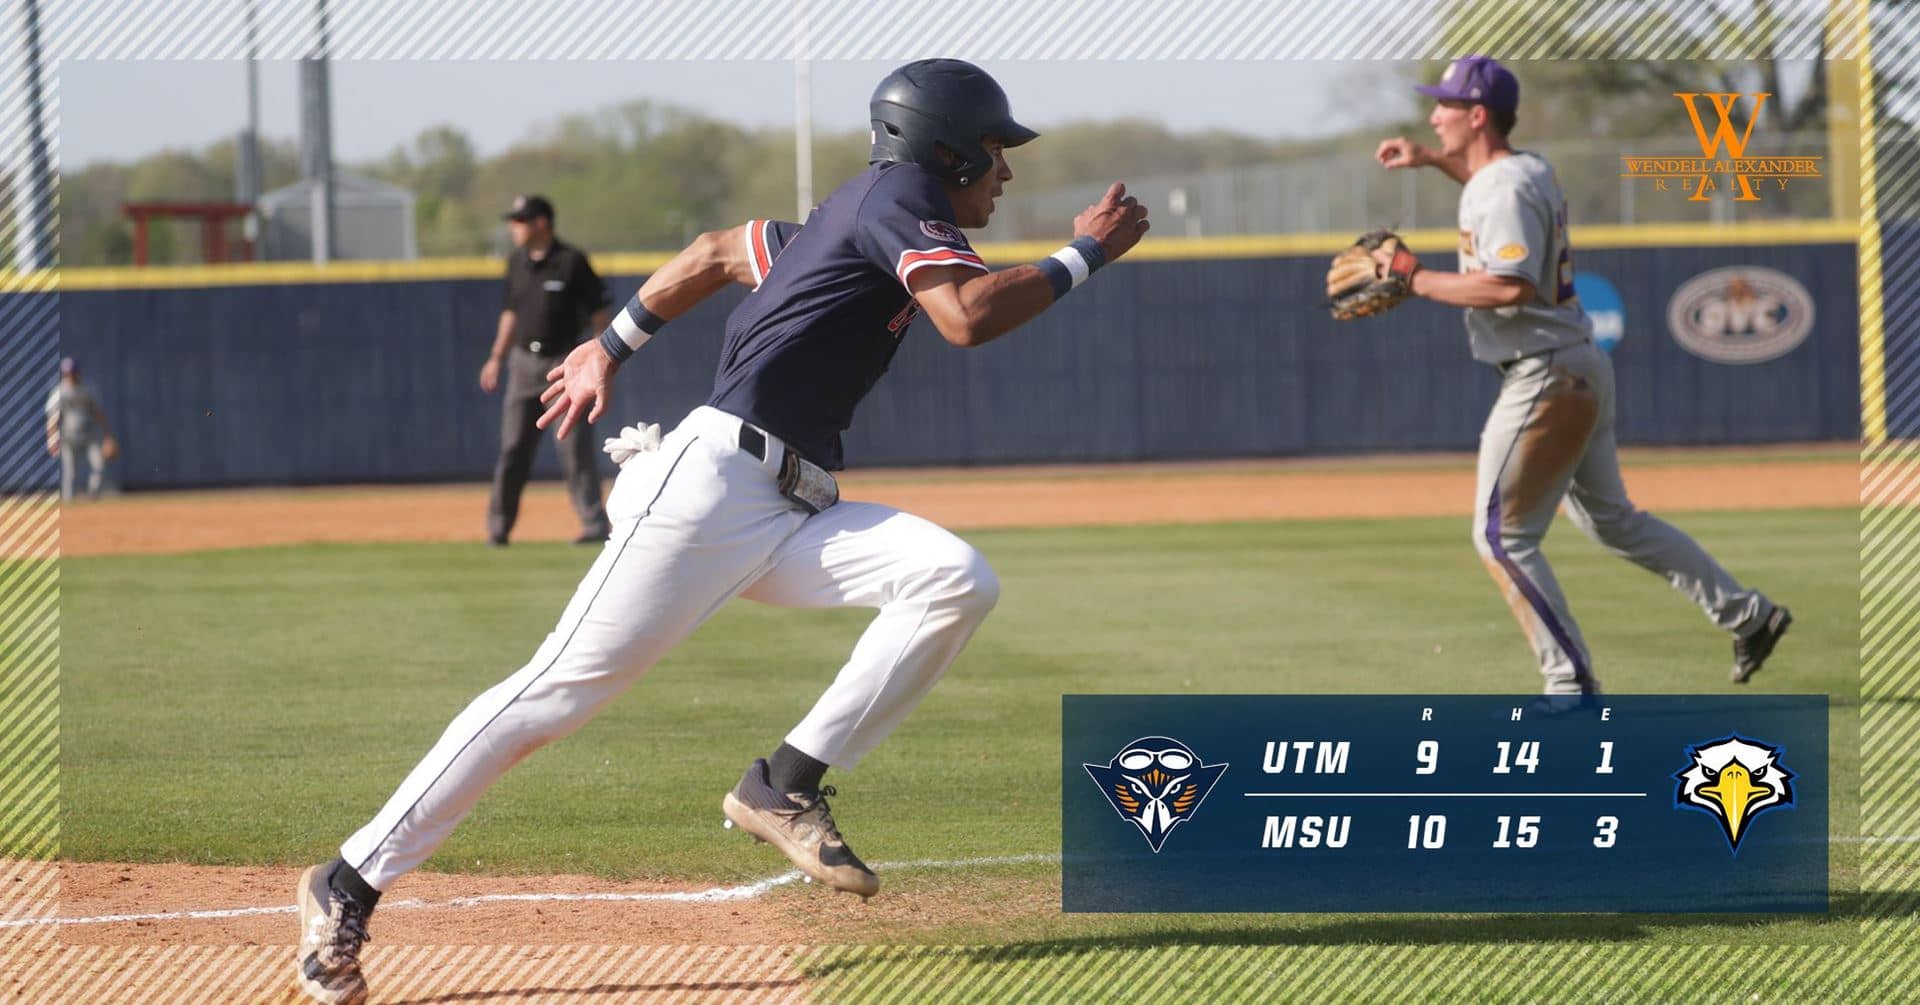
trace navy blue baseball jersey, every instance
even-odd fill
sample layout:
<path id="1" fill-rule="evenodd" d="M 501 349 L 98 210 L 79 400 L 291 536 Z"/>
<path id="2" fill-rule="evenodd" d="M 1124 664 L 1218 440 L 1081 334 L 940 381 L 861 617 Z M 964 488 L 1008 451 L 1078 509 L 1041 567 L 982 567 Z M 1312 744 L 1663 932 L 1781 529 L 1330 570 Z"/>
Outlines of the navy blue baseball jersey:
<path id="1" fill-rule="evenodd" d="M 731 314 L 710 405 L 767 429 L 814 462 L 833 470 L 844 465 L 840 434 L 849 427 L 856 406 L 887 369 L 918 308 L 906 284 L 913 271 L 930 266 L 960 265 L 987 271 L 955 223 L 951 202 L 937 179 L 917 165 L 882 162 L 848 181 L 819 205 L 796 234 L 788 223 L 747 228 L 759 285 Z M 770 236 L 785 246 L 769 246 Z"/>

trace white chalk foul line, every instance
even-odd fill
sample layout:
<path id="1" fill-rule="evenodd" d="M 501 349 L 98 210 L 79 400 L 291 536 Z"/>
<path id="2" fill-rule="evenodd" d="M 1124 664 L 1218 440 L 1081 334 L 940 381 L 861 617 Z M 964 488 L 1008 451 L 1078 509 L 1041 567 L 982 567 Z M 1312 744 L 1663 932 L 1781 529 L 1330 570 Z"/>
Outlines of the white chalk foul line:
<path id="1" fill-rule="evenodd" d="M 411 899 L 383 902 L 381 910 L 447 909 L 499 903 L 632 902 L 720 903 L 754 899 L 771 890 L 802 880 L 801 872 L 792 870 L 747 884 L 694 891 L 488 894 L 433 901 Z M 212 920 L 264 915 L 294 914 L 298 908 L 293 905 L 70 917 L 0 919 L 0 930 L 48 926 L 118 924 L 146 921 Z M 1058 854 L 1039 853 L 1035 854 L 959 859 L 927 859 L 875 864 L 877 868 L 893 871 L 929 870 L 1056 862 Z M 1920 844 L 1920 834 L 1879 836 L 1829 835 L 1830 844 Z"/>
<path id="2" fill-rule="evenodd" d="M 410 899 L 382 902 L 381 911 L 470 907 L 496 903 L 631 902 L 719 903 L 754 899 L 773 889 L 800 881 L 804 877 L 797 869 L 747 884 L 694 891 L 487 894 L 433 901 Z M 51 926 L 117 924 L 150 921 L 208 920 L 297 913 L 296 905 L 69 917 L 0 919 L 0 930 Z M 901 871 L 981 867 L 1058 861 L 1059 856 L 1051 853 L 947 860 L 917 860 L 876 864 L 876 868 Z"/>

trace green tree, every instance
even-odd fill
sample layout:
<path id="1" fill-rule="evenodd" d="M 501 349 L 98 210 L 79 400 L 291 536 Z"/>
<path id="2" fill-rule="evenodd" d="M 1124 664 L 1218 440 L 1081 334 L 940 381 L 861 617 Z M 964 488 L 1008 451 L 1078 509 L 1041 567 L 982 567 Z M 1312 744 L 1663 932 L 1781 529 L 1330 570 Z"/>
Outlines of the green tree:
<path id="1" fill-rule="evenodd" d="M 1674 93 L 1770 92 L 1760 120 L 1761 128 L 1775 132 L 1821 130 L 1826 124 L 1826 74 L 1823 59 L 1788 59 L 1777 55 L 1783 40 L 1820 32 L 1826 4 L 1790 4 L 1777 0 L 1703 0 L 1678 8 L 1663 0 L 1631 0 L 1598 8 L 1570 5 L 1561 19 L 1531 26 L 1530 51 L 1555 54 L 1553 59 L 1513 63 L 1522 81 L 1521 127 L 1530 138 L 1654 136 L 1690 132 L 1689 117 Z M 1512 7 L 1497 0 L 1453 0 L 1444 16 L 1443 47 L 1462 54 L 1481 51 L 1480 38 L 1494 26 L 1504 33 Z M 1659 39 L 1662 49 L 1680 54 L 1679 60 L 1647 60 L 1638 56 L 1648 39 Z M 1763 58 L 1736 60 L 1717 57 L 1729 51 L 1763 52 Z M 1435 80 L 1446 63 L 1423 65 L 1421 77 Z"/>

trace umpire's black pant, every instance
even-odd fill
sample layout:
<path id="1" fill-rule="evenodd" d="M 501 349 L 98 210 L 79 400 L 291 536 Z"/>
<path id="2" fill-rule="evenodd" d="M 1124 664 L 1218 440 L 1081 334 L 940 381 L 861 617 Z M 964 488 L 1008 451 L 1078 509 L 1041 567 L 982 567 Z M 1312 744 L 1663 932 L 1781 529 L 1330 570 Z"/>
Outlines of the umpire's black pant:
<path id="1" fill-rule="evenodd" d="M 493 539 L 506 540 L 517 519 L 521 497 L 542 432 L 534 425 L 544 410 L 539 398 L 549 384 L 545 374 L 565 357 L 547 357 L 516 347 L 508 355 L 501 429 L 501 450 L 494 472 L 488 514 L 488 532 Z M 597 464 L 597 442 L 590 425 L 579 421 L 567 439 L 557 443 L 571 502 L 582 527 L 582 534 L 605 538 L 611 529 L 602 500 L 600 475 Z"/>

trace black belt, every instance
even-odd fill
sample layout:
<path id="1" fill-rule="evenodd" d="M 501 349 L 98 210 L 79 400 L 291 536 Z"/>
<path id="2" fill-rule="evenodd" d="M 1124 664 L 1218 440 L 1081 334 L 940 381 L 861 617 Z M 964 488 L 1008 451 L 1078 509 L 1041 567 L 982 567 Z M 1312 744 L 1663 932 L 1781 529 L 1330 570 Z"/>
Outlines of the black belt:
<path id="1" fill-rule="evenodd" d="M 764 462 L 766 458 L 766 440 L 764 435 L 758 428 L 743 422 L 740 426 L 738 441 L 739 448 Z"/>

